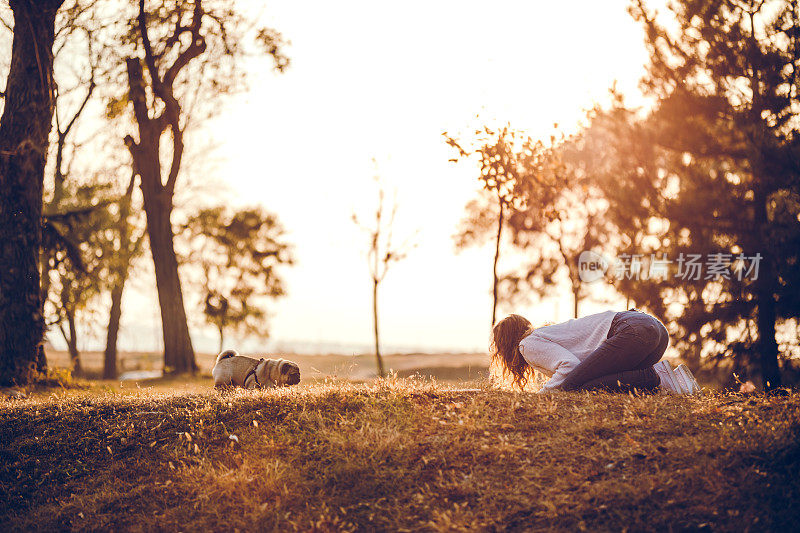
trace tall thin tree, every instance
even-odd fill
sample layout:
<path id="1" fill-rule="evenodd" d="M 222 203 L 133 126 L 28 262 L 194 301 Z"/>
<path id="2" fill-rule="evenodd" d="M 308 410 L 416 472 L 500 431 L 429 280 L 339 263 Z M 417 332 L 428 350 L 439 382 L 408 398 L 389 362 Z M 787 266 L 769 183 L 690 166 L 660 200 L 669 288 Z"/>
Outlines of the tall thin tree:
<path id="1" fill-rule="evenodd" d="M 520 181 L 525 170 L 524 159 L 533 155 L 537 145 L 511 128 L 508 124 L 500 128 L 494 129 L 487 126 L 476 132 L 477 147 L 463 148 L 461 142 L 446 132 L 443 134 L 448 145 L 456 149 L 460 159 L 477 158 L 480 169 L 479 178 L 482 188 L 492 200 L 494 205 L 486 206 L 489 211 L 481 215 L 469 215 L 485 223 L 494 216 L 494 242 L 491 325 L 495 325 L 499 301 L 500 277 L 498 270 L 501 254 L 501 246 L 509 212 L 513 207 L 515 202 L 514 191 L 516 184 Z M 470 240 L 457 237 L 457 247 L 460 242 L 466 243 Z M 467 231 L 474 231 L 474 228 L 467 228 Z M 473 208 L 480 204 L 472 203 Z"/>
<path id="2" fill-rule="evenodd" d="M 379 320 L 378 307 L 379 286 L 385 278 L 390 265 L 405 258 L 413 245 L 411 237 L 398 246 L 393 240 L 393 232 L 398 205 L 395 197 L 390 206 L 386 205 L 386 192 L 384 186 L 379 183 L 378 190 L 378 200 L 373 220 L 371 225 L 362 224 L 356 215 L 352 217 L 354 222 L 365 230 L 369 237 L 368 261 L 372 285 L 372 302 L 374 343 L 378 377 L 385 377 L 385 370 L 380 350 Z"/>
<path id="3" fill-rule="evenodd" d="M 122 300 L 125 287 L 134 261 L 140 255 L 145 239 L 145 232 L 130 220 L 135 217 L 132 206 L 136 175 L 134 174 L 130 179 L 126 190 L 117 203 L 118 207 L 118 214 L 114 224 L 115 242 L 116 247 L 114 259 L 109 268 L 109 283 L 111 287 L 111 303 L 106 334 L 106 346 L 104 352 L 103 379 L 116 379 L 118 370 L 117 365 L 118 356 L 117 348 L 122 315 Z"/>

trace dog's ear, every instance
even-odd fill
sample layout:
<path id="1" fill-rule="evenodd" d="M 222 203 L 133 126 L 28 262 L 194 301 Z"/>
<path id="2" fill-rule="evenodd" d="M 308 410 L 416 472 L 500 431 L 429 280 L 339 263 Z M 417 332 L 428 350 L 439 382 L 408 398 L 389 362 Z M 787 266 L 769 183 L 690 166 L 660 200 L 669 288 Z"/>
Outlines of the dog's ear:
<path id="1" fill-rule="evenodd" d="M 290 372 L 292 365 L 288 362 L 284 361 L 281 365 L 280 370 L 281 375 L 284 375 Z"/>
<path id="2" fill-rule="evenodd" d="M 229 349 L 222 352 L 218 355 L 217 360 L 217 361 L 221 361 L 221 360 L 233 357 L 238 356 L 238 352 L 234 351 L 236 350 Z"/>

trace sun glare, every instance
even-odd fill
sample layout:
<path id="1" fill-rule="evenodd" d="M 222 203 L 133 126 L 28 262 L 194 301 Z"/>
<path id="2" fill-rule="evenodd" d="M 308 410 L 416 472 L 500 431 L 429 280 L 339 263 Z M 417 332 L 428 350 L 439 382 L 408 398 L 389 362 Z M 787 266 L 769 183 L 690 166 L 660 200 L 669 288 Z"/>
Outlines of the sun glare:
<path id="1" fill-rule="evenodd" d="M 570 133 L 594 104 L 605 101 L 614 83 L 635 104 L 640 100 L 636 86 L 646 60 L 642 31 L 626 12 L 626 1 L 565 3 L 495 2 L 488 11 L 482 2 L 407 3 L 393 9 L 374 2 L 316 3 L 272 2 L 265 14 L 291 40 L 292 67 L 284 74 L 254 74 L 250 91 L 236 99 L 214 129 L 227 159 L 219 173 L 235 190 L 237 204 L 261 203 L 279 214 L 297 247 L 298 265 L 288 274 L 289 296 L 278 304 L 273 330 L 277 339 L 367 343 L 369 339 L 369 290 L 362 238 L 349 221 L 350 212 L 369 209 L 373 201 L 371 158 L 377 158 L 379 174 L 398 189 L 400 231 L 421 230 L 419 246 L 386 279 L 384 297 L 387 303 L 382 319 L 387 344 L 408 347 L 483 351 L 489 318 L 483 313 L 491 296 L 488 248 L 454 255 L 451 236 L 476 188 L 477 169 L 469 164 L 454 164 L 440 133 L 470 131 L 479 121 L 505 123 L 545 139 L 556 130 Z M 528 310 L 555 320 L 568 317 L 569 298 L 560 305 L 552 300 Z"/>

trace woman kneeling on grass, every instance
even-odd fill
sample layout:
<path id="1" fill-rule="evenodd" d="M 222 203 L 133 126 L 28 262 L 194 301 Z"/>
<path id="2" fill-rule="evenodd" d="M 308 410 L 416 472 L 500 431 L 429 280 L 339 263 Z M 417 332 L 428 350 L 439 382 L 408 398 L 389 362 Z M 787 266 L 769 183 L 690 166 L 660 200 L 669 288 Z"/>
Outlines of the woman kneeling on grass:
<path id="1" fill-rule="evenodd" d="M 491 356 L 513 379 L 513 383 L 521 388 L 527 383 L 532 368 L 550 377 L 539 392 L 554 390 L 572 391 L 597 389 L 622 392 L 637 391 L 654 391 L 659 387 L 673 393 L 692 393 L 700 390 L 689 369 L 681 364 L 674 373 L 668 362 L 661 359 L 669 343 L 669 335 L 663 324 L 655 317 L 634 309 L 621 312 L 607 311 L 534 329 L 530 322 L 520 315 L 510 315 L 495 325 L 492 333 Z"/>

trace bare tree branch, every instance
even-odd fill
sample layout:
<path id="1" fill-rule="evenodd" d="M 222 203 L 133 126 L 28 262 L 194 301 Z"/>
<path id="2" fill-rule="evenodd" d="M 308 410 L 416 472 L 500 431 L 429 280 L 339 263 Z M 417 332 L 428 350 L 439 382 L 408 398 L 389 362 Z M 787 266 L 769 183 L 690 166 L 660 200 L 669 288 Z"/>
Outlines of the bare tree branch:
<path id="1" fill-rule="evenodd" d="M 189 28 L 192 34 L 192 40 L 189 46 L 183 51 L 179 55 L 174 62 L 168 69 L 164 76 L 163 83 L 165 86 L 172 87 L 176 77 L 180 72 L 190 61 L 204 52 L 206 48 L 206 41 L 200 33 L 202 18 L 204 14 L 201 0 L 196 0 L 193 13 L 191 26 Z M 139 1 L 143 4 L 143 0 Z"/>

